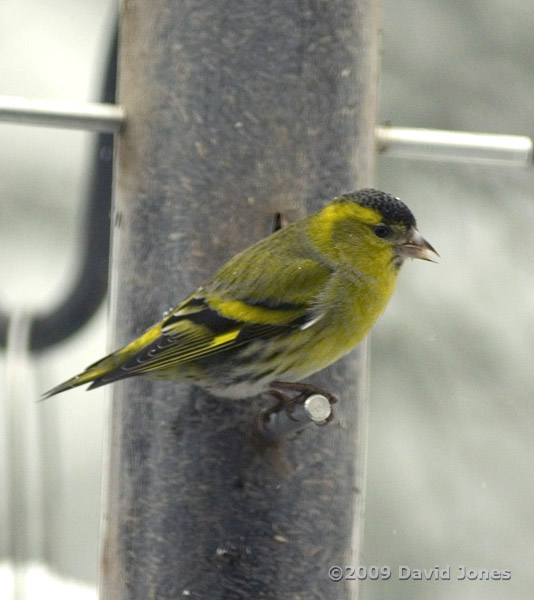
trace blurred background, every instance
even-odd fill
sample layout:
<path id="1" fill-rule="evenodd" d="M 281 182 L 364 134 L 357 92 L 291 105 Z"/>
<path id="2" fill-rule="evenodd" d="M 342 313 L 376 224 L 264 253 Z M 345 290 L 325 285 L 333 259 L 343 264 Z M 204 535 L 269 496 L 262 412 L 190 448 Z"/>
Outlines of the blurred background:
<path id="1" fill-rule="evenodd" d="M 406 160 L 384 156 L 377 159 L 375 185 L 404 199 L 416 214 L 420 230 L 442 255 L 441 264 L 406 264 L 395 296 L 371 335 L 371 382 L 365 530 L 362 565 L 390 565 L 394 574 L 389 581 L 364 581 L 361 594 L 367 599 L 530 599 L 534 583 L 533 377 L 534 339 L 534 169 Z M 0 397 L 10 394 L 29 407 L 14 414 L 0 404 L 0 595 L 6 598 L 20 583 L 7 558 L 25 549 L 13 547 L 11 532 L 22 526 L 31 531 L 23 543 L 41 551 L 48 564 L 30 566 L 23 575 L 30 598 L 63 597 L 96 598 L 103 437 L 106 431 L 105 388 L 88 393 L 78 389 L 34 407 L 39 394 L 101 356 L 106 350 L 106 311 L 103 305 L 94 318 L 74 337 L 35 359 L 20 351 L 0 354 Z M 532 122 L 534 14 L 529 0 L 382 0 L 382 64 L 379 120 L 396 125 L 497 133 L 533 135 Z M 94 134 L 0 123 L 0 307 L 10 317 L 14 339 L 23 339 L 25 314 L 48 310 L 67 290 L 79 261 L 79 242 Z M 33 0 L 4 0 L 0 9 L 0 94 L 79 101 L 97 101 L 116 8 L 112 0 L 50 0 L 45 4 Z M 451 581 L 398 581 L 397 570 L 401 564 L 420 569 L 451 566 Z M 458 567 L 511 571 L 510 581 L 456 581 Z M 35 452 L 28 452 L 26 439 L 40 440 Z"/>

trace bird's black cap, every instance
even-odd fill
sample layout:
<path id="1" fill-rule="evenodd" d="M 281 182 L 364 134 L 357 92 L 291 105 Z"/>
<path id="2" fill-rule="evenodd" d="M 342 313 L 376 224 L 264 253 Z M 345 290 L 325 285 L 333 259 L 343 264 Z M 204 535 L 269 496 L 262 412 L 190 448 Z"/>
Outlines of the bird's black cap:
<path id="1" fill-rule="evenodd" d="M 373 209 L 381 214 L 385 224 L 400 223 L 405 225 L 407 229 L 412 227 L 416 227 L 416 221 L 414 216 L 408 207 L 398 198 L 384 192 L 371 188 L 365 188 L 354 192 L 345 194 L 339 198 L 354 201 L 364 207 Z"/>

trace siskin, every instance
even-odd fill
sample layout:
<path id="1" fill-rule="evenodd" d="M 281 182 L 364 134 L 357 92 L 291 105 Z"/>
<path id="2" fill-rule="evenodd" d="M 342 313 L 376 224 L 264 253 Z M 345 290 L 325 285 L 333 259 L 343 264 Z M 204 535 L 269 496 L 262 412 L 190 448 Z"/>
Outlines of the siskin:
<path id="1" fill-rule="evenodd" d="M 48 391 L 44 398 L 90 382 L 90 389 L 125 378 L 140 375 L 193 383 L 214 395 L 229 398 L 245 398 L 268 390 L 279 397 L 284 391 L 304 389 L 305 385 L 295 383 L 333 363 L 361 342 L 385 308 L 393 292 L 400 268 L 406 257 L 437 262 L 438 254 L 416 229 L 416 221 L 408 207 L 397 198 L 372 188 L 338 196 L 321 210 L 274 233 L 233 257 L 204 285 L 134 341 L 90 366 L 85 371 Z"/>

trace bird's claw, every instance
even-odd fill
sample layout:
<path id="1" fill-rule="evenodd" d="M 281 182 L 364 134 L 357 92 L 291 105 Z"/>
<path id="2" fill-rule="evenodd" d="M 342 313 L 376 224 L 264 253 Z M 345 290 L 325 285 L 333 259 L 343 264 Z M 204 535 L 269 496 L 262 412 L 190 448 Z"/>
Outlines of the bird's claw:
<path id="1" fill-rule="evenodd" d="M 338 402 L 334 395 L 311 384 L 299 383 L 273 382 L 267 392 L 277 399 L 277 403 L 262 413 L 261 426 L 262 435 L 270 441 L 276 441 L 291 434 L 295 433 L 312 424 L 324 425 L 333 419 L 332 404 Z"/>

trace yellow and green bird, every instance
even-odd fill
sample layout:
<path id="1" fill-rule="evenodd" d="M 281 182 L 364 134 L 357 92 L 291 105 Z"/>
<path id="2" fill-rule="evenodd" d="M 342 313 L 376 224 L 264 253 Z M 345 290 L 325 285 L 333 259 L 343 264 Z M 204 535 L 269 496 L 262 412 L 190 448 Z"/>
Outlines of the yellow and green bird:
<path id="1" fill-rule="evenodd" d="M 439 255 L 418 232 L 415 218 L 407 206 L 396 197 L 374 189 L 362 189 L 337 197 L 316 213 L 286 226 L 233 257 L 209 280 L 162 319 L 129 344 L 88 367 L 85 371 L 48 391 L 44 398 L 90 382 L 90 389 L 129 377 L 141 375 L 196 384 L 214 395 L 229 398 L 243 398 L 267 391 L 280 391 L 333 363 L 361 342 L 385 308 L 394 289 L 400 268 L 405 258 L 416 258 L 436 262 Z"/>

